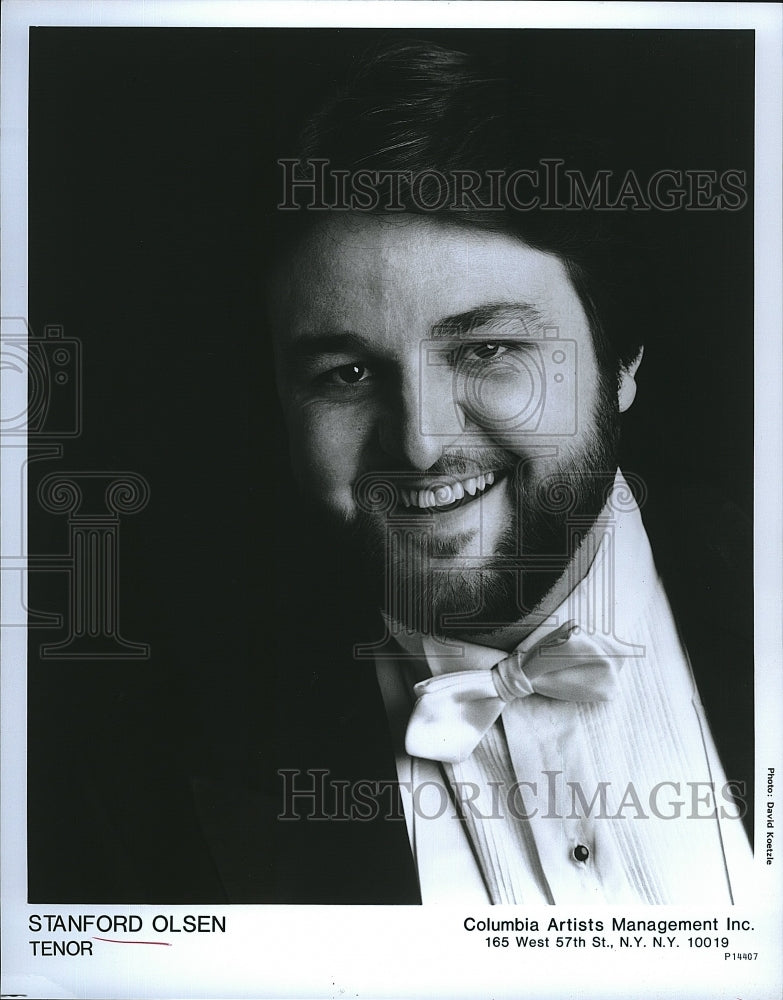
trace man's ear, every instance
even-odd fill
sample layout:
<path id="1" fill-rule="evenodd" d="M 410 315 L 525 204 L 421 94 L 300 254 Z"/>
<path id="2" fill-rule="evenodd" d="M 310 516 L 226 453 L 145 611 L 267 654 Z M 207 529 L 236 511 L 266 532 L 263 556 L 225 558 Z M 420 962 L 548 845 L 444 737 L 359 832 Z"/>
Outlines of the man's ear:
<path id="1" fill-rule="evenodd" d="M 618 379 L 618 404 L 619 412 L 622 413 L 628 410 L 634 401 L 637 389 L 635 376 L 643 358 L 644 348 L 641 347 L 636 357 L 626 366 L 621 367 Z"/>

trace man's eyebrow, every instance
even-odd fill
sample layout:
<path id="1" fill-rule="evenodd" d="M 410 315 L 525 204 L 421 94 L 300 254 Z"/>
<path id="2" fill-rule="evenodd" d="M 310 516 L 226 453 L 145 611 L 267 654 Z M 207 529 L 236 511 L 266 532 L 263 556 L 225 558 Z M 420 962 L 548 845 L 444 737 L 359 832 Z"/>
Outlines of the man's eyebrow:
<path id="1" fill-rule="evenodd" d="M 306 334 L 283 346 L 283 356 L 290 362 L 305 361 L 324 355 L 335 354 L 368 353 L 371 347 L 368 341 L 358 334 L 348 331 L 340 331 L 329 330 L 312 334 Z"/>
<path id="2" fill-rule="evenodd" d="M 498 333 L 498 327 L 509 325 L 523 326 L 526 332 L 532 336 L 537 334 L 544 322 L 544 316 L 536 306 L 523 302 L 500 302 L 486 305 L 443 319 L 431 328 L 431 338 L 463 338 L 471 336 L 484 327 L 492 325 Z M 515 336 L 520 335 L 517 329 Z"/>
<path id="3" fill-rule="evenodd" d="M 506 325 L 522 325 L 525 331 L 532 336 L 536 335 L 545 319 L 537 307 L 525 302 L 503 302 L 483 305 L 443 319 L 434 324 L 430 331 L 431 338 L 466 338 L 487 326 L 492 326 L 496 334 L 502 333 L 497 329 Z M 282 347 L 283 358 L 290 363 L 305 362 L 323 355 L 336 354 L 373 354 L 375 349 L 371 341 L 357 333 L 350 331 L 328 329 L 303 333 Z M 519 330 L 514 330 L 514 336 L 519 337 Z"/>

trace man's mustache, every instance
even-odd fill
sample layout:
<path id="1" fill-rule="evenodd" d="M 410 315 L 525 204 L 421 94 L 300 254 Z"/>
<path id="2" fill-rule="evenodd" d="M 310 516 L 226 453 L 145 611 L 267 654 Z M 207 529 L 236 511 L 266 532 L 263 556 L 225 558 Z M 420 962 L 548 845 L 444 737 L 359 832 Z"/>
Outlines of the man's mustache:
<path id="1" fill-rule="evenodd" d="M 464 448 L 444 454 L 431 466 L 424 471 L 400 465 L 372 469 L 370 474 L 381 479 L 386 475 L 395 480 L 407 476 L 418 479 L 433 477 L 456 478 L 479 475 L 488 471 L 503 472 L 515 470 L 521 462 L 518 458 L 501 449 L 489 447 L 485 448 Z"/>

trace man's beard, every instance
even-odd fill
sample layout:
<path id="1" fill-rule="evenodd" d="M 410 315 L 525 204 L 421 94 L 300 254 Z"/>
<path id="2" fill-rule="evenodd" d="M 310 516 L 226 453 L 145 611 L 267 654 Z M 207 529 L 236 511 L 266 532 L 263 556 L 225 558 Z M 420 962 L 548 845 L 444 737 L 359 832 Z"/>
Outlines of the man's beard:
<path id="1" fill-rule="evenodd" d="M 461 448 L 457 454 L 443 456 L 426 475 L 453 477 L 475 474 L 474 468 L 493 469 L 506 476 L 512 512 L 491 553 L 481 557 L 478 565 L 460 564 L 460 554 L 468 536 L 437 537 L 427 530 L 427 524 L 440 514 L 410 517 L 398 506 L 391 514 L 371 513 L 360 503 L 358 516 L 349 524 L 342 523 L 341 540 L 348 545 L 346 565 L 359 567 L 359 586 L 390 619 L 411 630 L 450 638 L 485 635 L 525 618 L 539 606 L 565 572 L 575 552 L 605 506 L 616 476 L 619 421 L 615 394 L 606 380 L 600 389 L 594 426 L 580 448 L 539 480 L 534 463 L 506 451 Z M 369 477 L 378 484 L 394 483 L 395 472 Z"/>

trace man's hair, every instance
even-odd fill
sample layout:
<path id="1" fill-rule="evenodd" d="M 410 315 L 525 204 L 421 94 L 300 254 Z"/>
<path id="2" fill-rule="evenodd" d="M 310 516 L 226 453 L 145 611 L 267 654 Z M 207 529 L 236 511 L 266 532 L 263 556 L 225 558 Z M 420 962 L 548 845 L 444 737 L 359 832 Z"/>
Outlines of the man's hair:
<path id="1" fill-rule="evenodd" d="M 608 140 L 601 141 L 592 128 L 587 136 L 579 97 L 547 80 L 531 80 L 518 55 L 487 60 L 429 42 L 407 41 L 366 52 L 343 87 L 327 99 L 303 126 L 294 156 L 303 162 L 296 169 L 298 179 L 312 175 L 312 160 L 328 160 L 330 173 L 366 171 L 395 172 L 410 177 L 436 171 L 440 179 L 421 176 L 416 187 L 404 179 L 397 185 L 395 215 L 404 210 L 512 236 L 534 248 L 557 255 L 563 261 L 588 317 L 601 369 L 615 372 L 635 358 L 654 322 L 644 281 L 643 248 L 633 232 L 636 212 L 540 206 L 524 210 L 507 202 L 489 209 L 467 205 L 456 189 L 458 174 L 470 171 L 486 178 L 491 170 L 505 177 L 521 169 L 541 170 L 541 161 L 562 160 L 565 168 L 579 171 L 589 183 L 599 169 L 624 173 L 631 164 L 625 162 L 619 172 Z M 323 217 L 322 211 L 301 210 L 277 212 L 277 258 Z M 390 211 L 382 195 L 372 212 Z M 439 185 L 435 200 L 428 186 Z M 421 207 L 441 202 L 442 208 Z"/>

